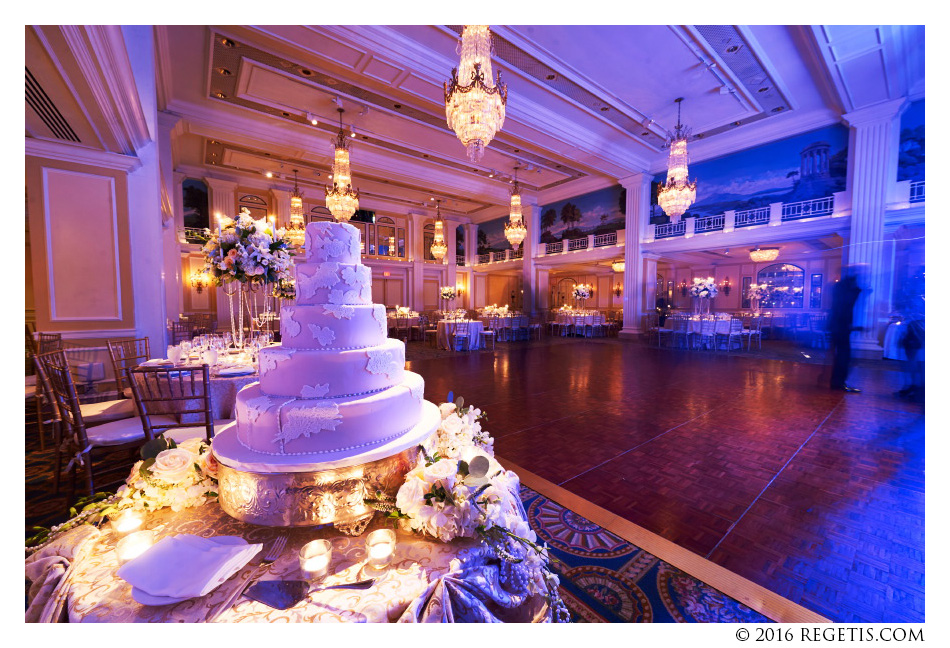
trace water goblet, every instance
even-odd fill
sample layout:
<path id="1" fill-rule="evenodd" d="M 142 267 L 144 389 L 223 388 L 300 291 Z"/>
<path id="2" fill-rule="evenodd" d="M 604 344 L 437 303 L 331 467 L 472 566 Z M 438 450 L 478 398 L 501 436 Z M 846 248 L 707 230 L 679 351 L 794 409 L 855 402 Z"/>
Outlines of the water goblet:
<path id="1" fill-rule="evenodd" d="M 180 345 L 183 355 L 186 360 L 189 356 L 192 349 L 192 343 L 187 340 L 183 340 Z"/>

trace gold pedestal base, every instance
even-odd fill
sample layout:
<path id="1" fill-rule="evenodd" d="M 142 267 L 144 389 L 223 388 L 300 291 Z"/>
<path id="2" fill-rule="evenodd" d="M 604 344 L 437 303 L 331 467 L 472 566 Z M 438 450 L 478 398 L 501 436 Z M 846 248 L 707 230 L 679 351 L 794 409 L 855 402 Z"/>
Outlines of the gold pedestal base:
<path id="1" fill-rule="evenodd" d="M 227 514 L 243 522 L 272 527 L 297 527 L 333 524 L 342 531 L 359 535 L 375 511 L 365 503 L 364 499 L 376 499 L 379 490 L 393 498 L 404 481 L 405 475 L 415 464 L 419 449 L 414 446 L 394 455 L 354 466 L 309 472 L 290 472 L 282 473 L 246 471 L 218 464 L 219 504 Z"/>

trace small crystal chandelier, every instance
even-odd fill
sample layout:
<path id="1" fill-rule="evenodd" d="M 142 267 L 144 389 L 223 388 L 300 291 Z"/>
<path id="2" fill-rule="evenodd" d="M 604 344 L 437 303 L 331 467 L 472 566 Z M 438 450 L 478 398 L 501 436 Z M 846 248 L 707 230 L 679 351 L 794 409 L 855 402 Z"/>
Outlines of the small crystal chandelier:
<path id="1" fill-rule="evenodd" d="M 444 259 L 447 253 L 448 248 L 445 242 L 444 235 L 444 224 L 441 216 L 439 204 L 442 200 L 437 200 L 437 219 L 434 226 L 434 237 L 430 250 L 434 258 L 440 261 Z"/>
<path id="2" fill-rule="evenodd" d="M 358 191 L 353 190 L 351 183 L 349 152 L 347 138 L 343 128 L 342 117 L 344 108 L 337 108 L 340 115 L 340 128 L 335 145 L 335 150 L 333 166 L 332 187 L 326 187 L 326 206 L 337 221 L 346 222 L 353 216 L 359 206 L 358 199 Z"/>
<path id="3" fill-rule="evenodd" d="M 393 257 L 397 256 L 397 251 L 395 243 L 395 237 L 391 235 L 388 239 L 388 246 L 389 256 L 393 256 Z"/>
<path id="4" fill-rule="evenodd" d="M 660 185 L 658 191 L 658 204 L 675 223 L 696 199 L 696 181 L 689 182 L 688 175 L 687 139 L 690 134 L 690 130 L 682 126 L 680 117 L 682 97 L 675 100 L 678 105 L 678 114 L 677 123 L 668 143 L 670 150 L 668 161 L 668 172 L 666 182 Z"/>
<path id="5" fill-rule="evenodd" d="M 522 207 L 517 174 L 518 167 L 516 165 L 514 183 L 511 196 L 510 209 L 510 220 L 505 226 L 505 235 L 513 249 L 517 250 L 520 245 L 527 236 L 527 231 L 522 218 Z"/>
<path id="6" fill-rule="evenodd" d="M 614 272 L 622 273 L 625 269 L 625 260 L 617 260 L 612 262 L 611 266 Z"/>
<path id="7" fill-rule="evenodd" d="M 487 25 L 465 25 L 462 32 L 460 66 L 452 70 L 451 85 L 444 83 L 444 92 L 447 122 L 467 149 L 470 160 L 475 163 L 482 158 L 485 148 L 504 124 L 507 95 L 507 85 L 500 82 L 500 72 L 496 79 L 492 79 L 491 56 L 491 33 Z"/>
<path id="8" fill-rule="evenodd" d="M 752 249 L 749 254 L 751 260 L 756 263 L 771 262 L 778 258 L 779 248 L 759 248 L 757 245 L 756 248 Z"/>
<path id="9" fill-rule="evenodd" d="M 292 245 L 299 247 L 303 245 L 305 241 L 305 224 L 303 208 L 302 194 L 299 190 L 297 178 L 298 171 L 295 168 L 294 173 L 295 179 L 294 188 L 291 194 L 290 205 L 290 224 L 285 231 L 285 237 L 290 241 Z"/>

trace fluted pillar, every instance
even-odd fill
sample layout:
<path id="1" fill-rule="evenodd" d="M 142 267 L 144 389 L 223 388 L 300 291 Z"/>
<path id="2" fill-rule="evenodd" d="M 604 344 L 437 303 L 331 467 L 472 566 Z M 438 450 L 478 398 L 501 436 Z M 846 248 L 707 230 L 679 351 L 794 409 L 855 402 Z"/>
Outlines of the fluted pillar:
<path id="1" fill-rule="evenodd" d="M 464 239 L 466 266 L 472 268 L 475 264 L 477 260 L 477 242 L 478 226 L 474 223 L 468 223 L 463 226 L 465 234 Z"/>
<path id="2" fill-rule="evenodd" d="M 619 180 L 621 184 L 626 190 L 625 242 L 624 258 L 625 262 L 623 304 L 623 327 L 619 334 L 621 337 L 632 338 L 638 337 L 641 333 L 643 293 L 645 272 L 640 246 L 642 230 L 649 221 L 651 175 L 644 173 L 638 173 Z"/>
<path id="3" fill-rule="evenodd" d="M 522 310 L 526 315 L 535 316 L 538 311 L 538 282 L 534 259 L 537 252 L 540 212 L 536 196 L 530 196 L 522 194 L 522 211 L 523 221 L 527 231 L 526 237 L 522 243 L 523 250 L 522 265 L 522 287 L 523 291 Z"/>
<path id="4" fill-rule="evenodd" d="M 875 355 L 883 351 L 878 332 L 886 323 L 887 310 L 890 299 L 887 288 L 888 265 L 886 255 L 884 219 L 889 188 L 896 180 L 900 132 L 900 115 L 908 104 L 904 98 L 853 111 L 842 116 L 851 129 L 849 141 L 850 170 L 849 185 L 852 197 L 852 212 L 849 245 L 847 249 L 846 264 L 858 267 L 859 282 L 864 290 L 855 307 L 855 325 L 864 328 L 854 336 L 854 347 Z"/>
<path id="5" fill-rule="evenodd" d="M 410 285 L 408 286 L 409 302 L 410 307 L 417 310 L 424 310 L 424 237 L 423 228 L 429 216 L 424 213 L 409 212 L 408 219 L 410 227 L 411 249 L 408 256 L 412 262 L 412 266 L 410 270 Z"/>
<path id="6" fill-rule="evenodd" d="M 235 194 L 237 187 L 237 183 L 210 177 L 206 177 L 205 181 L 208 185 L 210 189 L 210 226 L 213 231 L 218 227 L 217 217 L 229 217 L 233 218 L 236 214 L 236 201 Z"/>
<path id="7" fill-rule="evenodd" d="M 274 200 L 274 210 L 272 214 L 276 217 L 276 224 L 277 228 L 290 226 L 290 203 L 291 195 L 289 191 L 277 189 L 271 189 Z"/>

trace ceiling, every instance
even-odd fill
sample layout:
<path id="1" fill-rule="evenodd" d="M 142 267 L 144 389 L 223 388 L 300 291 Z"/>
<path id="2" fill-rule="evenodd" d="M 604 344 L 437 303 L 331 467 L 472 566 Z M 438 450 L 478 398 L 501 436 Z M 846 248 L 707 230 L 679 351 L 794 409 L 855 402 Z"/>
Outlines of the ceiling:
<path id="1" fill-rule="evenodd" d="M 478 164 L 472 164 L 445 120 L 442 84 L 456 65 L 460 26 L 175 26 L 155 26 L 158 109 L 180 119 L 173 132 L 173 167 L 186 174 L 242 176 L 255 185 L 289 190 L 296 168 L 306 195 L 319 196 L 329 171 L 340 106 L 346 128 L 352 131 L 352 173 L 363 207 L 380 211 L 426 210 L 431 198 L 442 198 L 442 212 L 461 221 L 480 222 L 506 214 L 511 177 L 517 164 L 525 201 L 551 202 L 611 185 L 637 172 L 660 173 L 665 167 L 664 139 L 676 122 L 675 98 L 683 97 L 683 123 L 692 128 L 691 159 L 695 162 L 838 122 L 843 112 L 900 96 L 923 97 L 923 27 L 697 26 L 491 26 L 495 36 L 493 66 L 508 86 L 507 120 Z M 98 96 L 80 66 L 68 65 L 68 28 L 27 27 L 27 137 L 70 140 L 126 154 L 131 144 L 117 140 L 90 106 Z"/>

